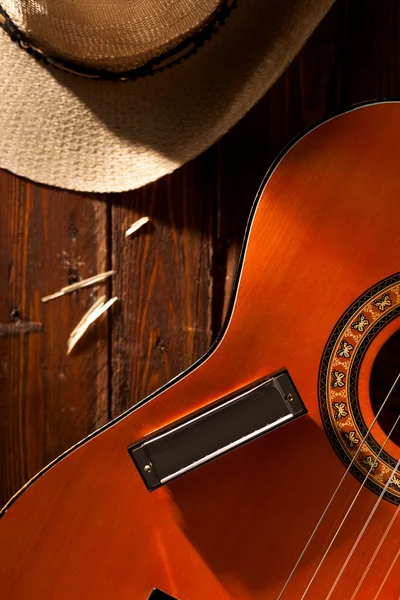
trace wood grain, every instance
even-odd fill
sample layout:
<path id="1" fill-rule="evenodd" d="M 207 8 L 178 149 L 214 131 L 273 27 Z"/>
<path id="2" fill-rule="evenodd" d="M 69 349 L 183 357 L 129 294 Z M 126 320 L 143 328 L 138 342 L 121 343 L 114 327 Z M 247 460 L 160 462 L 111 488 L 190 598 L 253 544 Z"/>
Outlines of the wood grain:
<path id="1" fill-rule="evenodd" d="M 221 328 L 227 308 L 248 213 L 255 194 L 267 168 L 286 144 L 305 127 L 350 103 L 380 97 L 400 97 L 399 52 L 400 4 L 391 0 L 339 0 L 285 73 L 262 100 L 217 145 L 172 175 L 141 190 L 105 198 L 66 193 L 13 178 L 4 172 L 0 177 L 0 324 L 0 416 L 1 504 L 41 467 L 82 437 L 170 379 L 202 355 Z M 118 270 L 110 285 L 101 287 L 119 296 L 120 302 L 69 360 L 65 356 L 66 338 L 91 302 L 91 289 L 42 307 L 38 299 L 79 276 L 87 276 L 112 266 Z M 152 224 L 127 241 L 123 230 L 139 216 L 150 213 Z M 42 331 L 23 333 L 20 328 L 33 328 L 29 323 L 41 323 Z"/>
<path id="2" fill-rule="evenodd" d="M 70 357 L 66 357 L 66 345 L 69 334 L 98 293 L 95 289 L 88 289 L 42 305 L 40 298 L 69 284 L 103 270 L 107 259 L 106 231 L 106 204 L 100 200 L 37 186 L 1 171 L 0 176 L 0 279 L 2 292 L 0 298 L 0 470 L 1 500 L 8 498 L 37 471 L 83 436 L 107 420 L 108 363 L 107 358 L 107 321 L 98 325 L 88 340 Z"/>
<path id="3" fill-rule="evenodd" d="M 208 349 L 211 338 L 211 314 L 210 307 L 212 280 L 212 226 L 215 190 L 215 163 L 212 159 L 215 152 L 211 151 L 172 175 L 141 190 L 116 196 L 111 199 L 112 237 L 113 241 L 112 266 L 117 272 L 113 280 L 113 294 L 121 298 L 120 312 L 113 321 L 111 354 L 112 358 L 112 415 L 116 416 L 135 402 L 146 396 L 189 366 Z M 130 224 L 143 215 L 152 220 L 135 235 L 125 240 L 124 233 Z"/>

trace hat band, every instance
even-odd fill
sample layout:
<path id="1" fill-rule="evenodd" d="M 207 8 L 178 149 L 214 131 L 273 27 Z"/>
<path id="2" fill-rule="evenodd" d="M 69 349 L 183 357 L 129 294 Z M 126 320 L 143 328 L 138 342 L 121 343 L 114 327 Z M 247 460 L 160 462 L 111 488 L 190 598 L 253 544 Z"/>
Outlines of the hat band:
<path id="1" fill-rule="evenodd" d="M 17 27 L 0 4 L 0 27 L 8 34 L 10 38 L 31 55 L 49 65 L 78 76 L 94 79 L 117 81 L 132 81 L 145 76 L 152 75 L 181 62 L 197 51 L 224 23 L 237 3 L 237 0 L 223 0 L 211 17 L 202 27 L 180 43 L 174 48 L 164 52 L 141 66 L 133 69 L 121 72 L 115 72 L 78 65 L 47 54 L 31 43 L 28 36 Z"/>

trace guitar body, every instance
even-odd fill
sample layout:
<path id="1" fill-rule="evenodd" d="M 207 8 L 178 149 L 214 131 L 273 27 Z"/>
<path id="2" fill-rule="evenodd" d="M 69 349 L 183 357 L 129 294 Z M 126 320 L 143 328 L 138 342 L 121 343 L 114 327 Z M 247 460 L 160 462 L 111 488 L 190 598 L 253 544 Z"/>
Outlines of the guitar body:
<path id="1" fill-rule="evenodd" d="M 400 594 L 399 519 L 395 519 L 400 501 L 400 475 L 393 472 L 400 457 L 400 450 L 380 421 L 376 422 L 370 382 L 382 349 L 400 330 L 400 102 L 367 104 L 322 123 L 295 142 L 272 168 L 258 196 L 249 222 L 232 309 L 220 339 L 205 357 L 157 393 L 66 453 L 25 487 L 4 509 L 0 523 L 0 591 L 5 600 L 143 600 L 172 597 L 181 600 L 333 599 L 398 600 Z M 285 368 L 308 412 L 149 492 L 128 450 L 133 444 L 243 388 Z M 319 527 L 315 527 L 332 499 Z"/>

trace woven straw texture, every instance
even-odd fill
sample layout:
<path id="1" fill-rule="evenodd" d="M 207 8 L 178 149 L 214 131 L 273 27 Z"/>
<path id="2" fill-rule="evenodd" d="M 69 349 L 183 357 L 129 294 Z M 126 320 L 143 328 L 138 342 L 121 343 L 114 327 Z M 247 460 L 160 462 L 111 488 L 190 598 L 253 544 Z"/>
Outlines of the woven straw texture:
<path id="1" fill-rule="evenodd" d="M 142 0 L 138 1 L 120 0 L 2 0 L 1 5 L 18 29 L 28 35 L 30 42 L 52 56 L 59 56 L 71 61 L 109 70 L 128 70 L 136 67 L 172 48 L 202 26 L 219 6 L 219 0 Z"/>

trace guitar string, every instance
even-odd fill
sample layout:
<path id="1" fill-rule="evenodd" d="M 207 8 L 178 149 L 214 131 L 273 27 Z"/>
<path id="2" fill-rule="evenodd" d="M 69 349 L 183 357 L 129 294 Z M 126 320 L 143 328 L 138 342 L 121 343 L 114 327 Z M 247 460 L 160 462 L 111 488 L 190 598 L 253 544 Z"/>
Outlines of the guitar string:
<path id="1" fill-rule="evenodd" d="M 373 600 L 377 600 L 389 576 L 392 571 L 395 564 L 400 555 L 400 549 L 399 549 L 388 570 L 380 586 L 377 591 L 376 595 L 374 596 Z M 398 599 L 399 600 L 400 600 L 400 595 Z"/>
<path id="2" fill-rule="evenodd" d="M 354 600 L 372 565 L 384 542 L 385 542 L 386 538 L 394 523 L 400 512 L 400 503 L 388 525 L 384 533 L 367 566 L 363 574 L 360 579 L 358 584 L 353 593 L 350 600 Z"/>
<path id="3" fill-rule="evenodd" d="M 391 475 L 387 481 L 381 493 L 375 503 L 371 511 L 358 536 L 352 547 L 335 580 L 331 587 L 329 592 L 325 599 L 326 600 L 330 600 L 331 597 L 346 568 L 358 546 L 367 528 L 378 508 L 380 504 L 382 499 L 393 479 L 400 465 L 400 459 L 399 459 Z"/>
<path id="4" fill-rule="evenodd" d="M 398 382 L 400 378 L 400 373 L 399 373 L 371 424 L 364 437 L 361 441 L 361 443 L 348 466 L 345 472 L 339 482 L 323 512 L 313 530 L 298 559 L 295 564 L 277 598 L 277 600 L 281 599 L 289 583 L 298 567 L 310 544 L 326 515 L 353 464 L 361 450 L 361 448 L 367 437 L 371 431 L 382 411 Z M 368 477 L 372 469 L 372 465 L 367 475 Z"/>
<path id="5" fill-rule="evenodd" d="M 323 556 L 313 574 L 300 600 L 303 600 L 310 588 L 326 557 L 333 545 L 346 520 L 357 500 L 364 487 L 365 484 L 368 479 L 374 465 L 372 464 L 356 494 L 333 537 L 326 550 Z M 400 419 L 400 415 L 399 415 L 379 451 L 376 456 L 378 459 L 391 435 L 395 427 Z"/>

